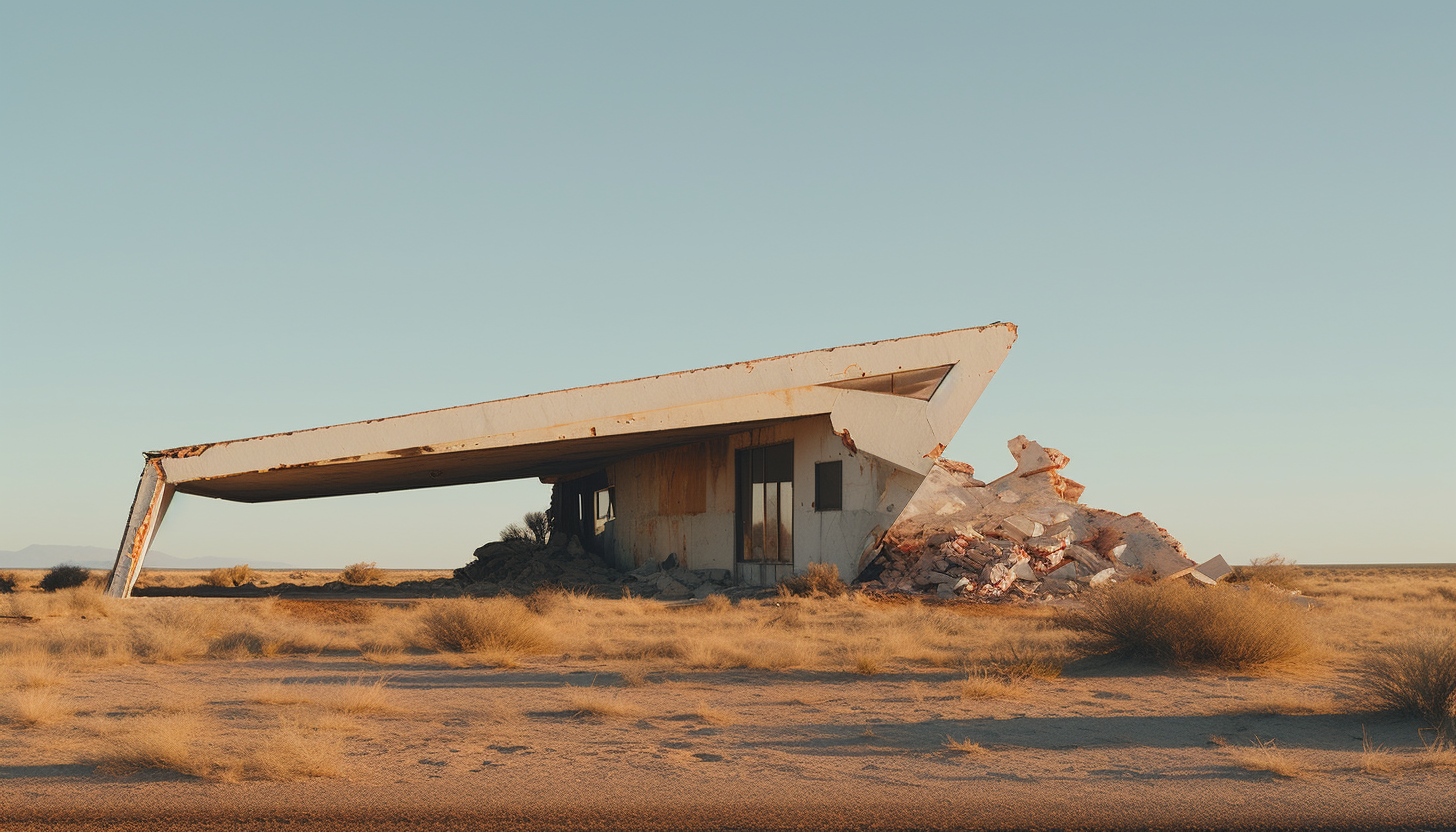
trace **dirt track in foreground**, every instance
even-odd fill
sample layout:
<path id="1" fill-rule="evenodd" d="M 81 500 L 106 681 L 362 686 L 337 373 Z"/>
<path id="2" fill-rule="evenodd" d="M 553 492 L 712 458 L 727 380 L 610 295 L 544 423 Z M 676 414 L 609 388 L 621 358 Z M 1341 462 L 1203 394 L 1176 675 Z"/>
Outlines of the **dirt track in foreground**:
<path id="1" fill-rule="evenodd" d="M 825 657 L 784 670 L 689 668 L 669 659 L 608 659 L 602 650 L 637 639 L 650 645 L 658 625 L 631 636 L 620 619 L 605 618 L 577 634 L 601 633 L 602 644 L 567 655 L 528 656 L 515 669 L 461 665 L 447 656 L 403 652 L 380 666 L 356 650 L 252 659 L 86 665 L 62 670 L 53 690 L 74 713 L 60 722 L 33 728 L 0 726 L 0 829 L 256 829 L 751 828 L 1391 828 L 1456 829 L 1456 770 L 1421 767 L 1421 723 L 1363 712 L 1348 694 L 1359 657 L 1404 634 L 1452 623 L 1452 570 L 1361 569 L 1327 570 L 1314 583 L 1325 603 L 1311 612 L 1320 633 L 1338 648 L 1327 669 L 1301 676 L 1247 676 L 1074 662 L 1061 677 L 1026 680 L 1018 691 L 988 699 L 964 696 L 965 670 L 894 659 L 873 676 L 850 672 Z M 120 726 L 175 714 L 201 719 L 201 740 L 242 748 L 290 720 L 342 744 L 340 776 L 290 782 L 218 782 L 157 770 L 116 777 L 96 770 L 93 749 Z M 1039 626 L 1034 619 L 997 617 L 963 620 L 975 649 L 982 652 Z M 363 714 L 330 710 L 331 693 L 382 678 L 387 686 L 387 709 Z M 1238 753 L 1268 740 L 1308 769 L 1297 779 L 1243 767 Z M 7 625 L 10 633 L 67 632 L 105 622 L 61 618 Z M 796 625 L 794 640 L 814 641 L 846 628 L 862 633 L 880 614 L 815 628 Z M 660 624 L 687 641 L 703 638 L 702 624 L 674 613 Z M 581 709 L 582 696 L 624 706 L 616 715 L 591 716 Z M 1366 772 L 1366 737 L 1392 771 Z M 303 694 L 299 703 L 275 702 L 280 687 Z M 947 738 L 980 744 L 971 754 L 947 747 Z M 279 601 L 285 623 L 298 611 Z M 823 604 L 819 616 L 850 608 Z"/>
<path id="2" fill-rule="evenodd" d="M 597 662 L 542 660 L 519 669 L 453 668 L 427 663 L 394 666 L 386 673 L 397 711 L 361 719 L 349 744 L 343 777 L 287 783 L 206 781 L 159 770 L 115 778 L 82 763 L 56 764 L 56 748 L 0 748 L 0 829 L 122 828 L 401 829 L 502 828 L 637 829 L 872 828 L 878 829 L 1199 827 L 1456 828 L 1456 771 L 1423 768 L 1383 776 L 1361 772 L 1362 732 L 1397 756 L 1419 753 L 1418 723 L 1369 715 L 1249 713 L 1246 706 L 1274 692 L 1312 698 L 1328 682 L 1162 673 L 1134 668 L 1075 668 L 1064 678 L 1037 681 L 1022 697 L 971 701 L 946 693 L 961 675 L 953 671 L 878 674 L 740 671 L 678 672 L 668 683 L 624 688 Z M 121 667 L 105 672 L 89 686 L 106 701 L 204 693 L 225 732 L 292 707 L 250 704 L 247 692 L 263 684 L 340 685 L 380 670 L 349 659 L 314 658 Z M 1315 770 L 1299 780 L 1243 769 L 1231 755 L 1259 738 L 1294 749 Z M 635 710 L 631 716 L 589 719 L 571 710 L 573 698 L 584 693 L 609 697 Z M 980 742 L 983 752 L 966 754 L 946 748 L 946 737 Z M 707 700 L 728 722 L 711 725 L 693 713 Z"/>

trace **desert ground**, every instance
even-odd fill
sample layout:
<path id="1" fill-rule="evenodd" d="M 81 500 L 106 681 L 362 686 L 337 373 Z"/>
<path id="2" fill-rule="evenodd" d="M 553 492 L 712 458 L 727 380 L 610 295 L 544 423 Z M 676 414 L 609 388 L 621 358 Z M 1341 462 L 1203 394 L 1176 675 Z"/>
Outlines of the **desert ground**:
<path id="1" fill-rule="evenodd" d="M 0 828 L 420 828 L 1456 828 L 1456 751 L 1419 718 L 1382 711 L 1367 693 L 1368 664 L 1408 638 L 1456 626 L 1456 566 L 1309 568 L 1278 576 L 1318 604 L 1293 607 L 1280 625 L 1308 642 L 1298 656 L 1242 668 L 1182 667 L 1096 651 L 1064 624 L 1077 602 L 1017 605 L 925 602 L 866 597 L 777 597 L 673 604 L 545 591 L 524 599 L 103 598 L 93 588 L 40 592 L 25 572 L 0 606 Z"/>

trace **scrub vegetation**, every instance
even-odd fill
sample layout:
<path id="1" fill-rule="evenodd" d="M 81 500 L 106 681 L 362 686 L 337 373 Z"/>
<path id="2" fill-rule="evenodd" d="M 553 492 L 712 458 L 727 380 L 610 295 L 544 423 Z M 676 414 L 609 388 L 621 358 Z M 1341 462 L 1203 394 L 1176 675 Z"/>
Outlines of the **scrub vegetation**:
<path id="1" fill-rule="evenodd" d="M 1177 581 L 1148 584 L 1127 582 L 1085 594 L 1083 607 L 1062 615 L 1061 624 L 1083 636 L 1079 646 L 1088 653 L 1114 653 L 1151 660 L 1175 667 L 1209 667 L 1229 670 L 1288 669 L 1313 663 L 1320 654 L 1309 625 L 1309 610 L 1291 602 L 1287 596 L 1259 587 L 1196 587 Z"/>
<path id="2" fill-rule="evenodd" d="M 203 579 L 207 585 L 222 587 L 235 587 L 254 582 L 258 577 L 257 573 L 247 564 L 239 564 L 231 567 L 224 567 L 211 570 Z"/>
<path id="3" fill-rule="evenodd" d="M 699 731 L 704 738 L 757 730 L 766 717 L 836 734 L 826 741 L 888 749 L 914 746 L 968 764 L 990 744 L 997 758 L 1020 753 L 1014 744 L 975 733 L 975 720 L 1051 712 L 1068 721 L 1158 707 L 1169 685 L 1202 689 L 1210 699 L 1184 699 L 1169 707 L 1231 722 L 1211 731 L 1227 737 L 1214 759 L 1276 777 L 1313 777 L 1337 769 L 1372 775 L 1456 767 L 1449 727 L 1456 687 L 1455 572 L 1327 570 L 1305 576 L 1315 607 L 1291 605 L 1288 593 L 1256 585 L 1204 589 L 1173 584 L 1127 584 L 1085 595 L 1067 612 L 1046 606 L 950 603 L 827 591 L 735 600 L 719 595 L 679 606 L 635 598 L 611 599 L 547 587 L 528 597 L 346 600 L 173 598 L 110 599 L 92 585 L 47 592 L 25 589 L 0 595 L 0 737 L 9 753 L 40 764 L 82 763 L 119 778 L 147 771 L 208 780 L 285 780 L 345 774 L 364 743 L 385 754 L 402 731 L 434 735 L 448 720 L 512 748 L 533 731 Z M 1383 742 L 1336 753 L 1294 732 L 1312 716 L 1372 724 Z M 121 693 L 100 679 L 172 678 L 154 700 Z M 447 715 L 432 710 L 441 690 L 469 691 L 469 707 Z M 1100 658 L 1107 652 L 1151 658 L 1167 669 L 1125 666 Z M 1390 732 L 1404 718 L 1423 743 L 1412 746 Z M 930 739 L 909 741 L 902 731 L 919 723 Z M 1261 727 L 1257 738 L 1237 728 L 1251 714 Z"/>

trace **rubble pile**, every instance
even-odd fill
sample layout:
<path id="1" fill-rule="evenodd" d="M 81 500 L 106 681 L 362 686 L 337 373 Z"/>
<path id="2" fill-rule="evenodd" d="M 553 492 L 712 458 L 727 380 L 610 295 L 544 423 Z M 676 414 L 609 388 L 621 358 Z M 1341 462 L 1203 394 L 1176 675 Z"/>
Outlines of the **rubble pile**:
<path id="1" fill-rule="evenodd" d="M 1019 436 L 1007 443 L 1017 469 L 988 484 L 976 479 L 969 464 L 940 459 L 912 501 L 885 536 L 877 554 L 860 576 L 863 588 L 918 593 L 933 592 L 943 598 L 966 597 L 999 598 L 1065 594 L 1132 574 L 1154 579 L 1190 574 L 1198 569 L 1175 538 L 1141 514 L 1122 515 L 1081 505 L 1079 499 L 1085 487 L 1059 473 L 1070 461 L 1066 455 Z"/>
<path id="2" fill-rule="evenodd" d="M 735 588 L 731 571 L 724 569 L 691 570 L 681 565 L 676 553 L 661 562 L 651 562 L 630 572 L 621 572 L 586 550 L 575 537 L 555 536 L 545 547 L 523 539 L 488 543 L 476 550 L 471 563 L 454 571 L 455 578 L 464 585 L 466 595 L 489 596 L 504 594 L 527 595 L 542 584 L 615 596 L 622 594 L 664 600 L 700 599 L 716 593 L 732 593 Z"/>

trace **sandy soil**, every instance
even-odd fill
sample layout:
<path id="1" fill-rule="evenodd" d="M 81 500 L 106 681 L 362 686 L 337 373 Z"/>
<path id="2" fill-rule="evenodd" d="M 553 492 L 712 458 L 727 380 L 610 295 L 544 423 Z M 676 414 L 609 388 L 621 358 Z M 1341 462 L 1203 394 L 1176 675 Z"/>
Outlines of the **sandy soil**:
<path id="1" fill-rule="evenodd" d="M 1262 677 L 1174 671 L 1092 658 L 1072 662 L 1057 679 L 1029 679 L 1010 697 L 968 700 L 959 693 L 964 670 L 901 666 L 870 676 L 838 670 L 703 670 L 658 663 L 641 679 L 640 664 L 578 655 L 524 657 L 516 668 L 461 667 L 457 656 L 401 655 L 387 665 L 326 653 L 315 656 L 98 667 L 63 685 L 75 718 L 37 728 L 0 727 L 0 828 L 234 828 L 241 823 L 266 829 L 625 828 L 1456 828 L 1456 770 L 1411 767 L 1424 750 L 1420 722 L 1362 712 L 1346 696 L 1353 671 L 1339 663 L 1315 675 Z M 168 714 L 170 708 L 204 718 L 221 739 L 269 730 L 284 719 L 342 736 L 342 776 L 287 782 L 216 782 L 158 770 L 118 776 L 103 773 L 80 752 L 106 724 L 138 714 Z M 1244 768 L 1239 753 L 1266 742 L 1308 770 L 1295 778 Z M 382 710 L 352 712 L 327 706 L 330 693 L 383 679 Z M 1367 772 L 1366 743 L 1379 747 L 1392 772 Z M 301 702 L 264 704 L 280 690 L 298 692 Z M 1443 602 L 1418 593 L 1410 608 Z M 1456 602 L 1439 611 L 1448 623 Z M 949 743 L 978 744 L 962 752 Z"/>
<path id="2" fill-rule="evenodd" d="M 309 569 L 267 570 L 254 570 L 258 578 L 253 582 L 260 587 L 276 586 L 287 583 L 303 586 L 319 586 L 340 579 L 341 569 Z M 145 568 L 138 579 L 137 588 L 169 587 L 176 588 L 206 586 L 205 578 L 212 570 Z M 421 570 L 383 569 L 382 585 L 391 585 L 406 581 L 427 581 L 452 577 L 453 569 Z M 5 569 L 0 570 L 15 577 L 18 590 L 34 590 L 48 569 Z M 94 576 L 106 577 L 106 570 L 91 570 Z"/>

